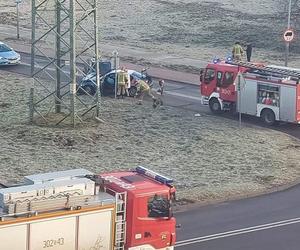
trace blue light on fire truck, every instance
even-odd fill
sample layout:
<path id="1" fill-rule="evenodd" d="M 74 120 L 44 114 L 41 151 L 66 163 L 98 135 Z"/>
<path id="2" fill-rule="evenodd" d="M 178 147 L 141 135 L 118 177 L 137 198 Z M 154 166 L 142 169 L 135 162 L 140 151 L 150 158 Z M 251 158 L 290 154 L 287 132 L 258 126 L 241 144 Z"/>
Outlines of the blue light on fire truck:
<path id="1" fill-rule="evenodd" d="M 169 184 L 173 183 L 173 180 L 169 178 L 155 172 L 144 167 L 140 166 L 136 167 L 136 173 L 142 174 L 153 179 L 154 179 L 159 182 L 165 184 Z"/>
<path id="2" fill-rule="evenodd" d="M 233 59 L 232 56 L 227 56 L 226 58 L 226 62 L 232 62 Z"/>
<path id="3" fill-rule="evenodd" d="M 216 64 L 220 62 L 221 60 L 220 59 L 215 57 L 213 60 L 213 63 Z"/>

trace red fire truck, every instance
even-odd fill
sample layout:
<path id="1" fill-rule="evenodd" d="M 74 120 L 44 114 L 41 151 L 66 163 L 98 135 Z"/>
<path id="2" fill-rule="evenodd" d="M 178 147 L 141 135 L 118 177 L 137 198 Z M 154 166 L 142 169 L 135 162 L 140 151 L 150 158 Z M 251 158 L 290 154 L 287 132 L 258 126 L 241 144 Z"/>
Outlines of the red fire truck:
<path id="1" fill-rule="evenodd" d="M 84 169 L 79 169 L 27 176 L 22 184 L 9 186 L 2 185 L 0 192 L 0 250 L 38 250 L 43 249 L 66 250 L 102 249 L 109 250 L 173 250 L 175 243 L 175 219 L 172 214 L 171 205 L 172 201 L 175 197 L 175 189 L 172 185 L 172 180 L 141 166 L 132 171 L 124 171 L 96 175 Z"/>
<path id="2" fill-rule="evenodd" d="M 224 111 L 235 111 L 254 116 L 261 117 L 263 121 L 269 125 L 273 124 L 277 121 L 300 123 L 300 88 L 299 84 L 300 74 L 300 69 L 295 69 L 286 67 L 274 66 L 266 66 L 265 64 L 231 61 L 226 62 L 216 60 L 212 63 L 209 63 L 200 76 L 200 90 L 202 97 L 202 103 L 209 105 L 212 112 L 217 113 Z"/>

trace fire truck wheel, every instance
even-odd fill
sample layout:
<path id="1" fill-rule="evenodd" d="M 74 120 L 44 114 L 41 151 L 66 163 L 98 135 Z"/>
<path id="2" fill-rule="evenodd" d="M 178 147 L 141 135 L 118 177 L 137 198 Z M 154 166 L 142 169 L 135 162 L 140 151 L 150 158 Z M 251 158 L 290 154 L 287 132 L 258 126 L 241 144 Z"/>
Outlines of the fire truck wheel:
<path id="1" fill-rule="evenodd" d="M 221 111 L 221 106 L 219 102 L 216 98 L 213 98 L 209 100 L 209 104 L 210 110 L 214 113 L 220 113 Z"/>
<path id="2" fill-rule="evenodd" d="M 275 122 L 275 115 L 273 111 L 269 109 L 264 109 L 261 114 L 261 117 L 264 123 L 268 125 L 273 125 Z"/>

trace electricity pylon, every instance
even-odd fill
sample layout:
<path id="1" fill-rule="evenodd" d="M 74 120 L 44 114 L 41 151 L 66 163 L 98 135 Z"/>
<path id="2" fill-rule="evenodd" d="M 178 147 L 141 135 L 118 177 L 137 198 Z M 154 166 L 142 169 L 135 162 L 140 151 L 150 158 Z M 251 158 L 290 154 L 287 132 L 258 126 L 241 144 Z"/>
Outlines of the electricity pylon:
<path id="1" fill-rule="evenodd" d="M 32 36 L 31 59 L 31 75 L 34 80 L 34 87 L 31 92 L 30 119 L 33 123 L 35 115 L 43 119 L 47 124 L 50 121 L 49 114 L 60 113 L 59 119 L 55 121 L 57 125 L 68 118 L 73 126 L 79 121 L 83 122 L 83 118 L 88 112 L 95 111 L 92 115 L 99 116 L 100 95 L 99 62 L 100 57 L 98 45 L 98 19 L 97 0 L 32 0 Z M 95 96 L 85 92 L 86 95 L 78 95 L 78 81 L 88 73 L 90 69 L 96 71 L 96 79 L 95 81 L 96 89 Z M 87 58 L 93 58 L 95 61 L 94 65 L 87 63 Z M 88 70 L 84 72 L 84 68 Z"/>

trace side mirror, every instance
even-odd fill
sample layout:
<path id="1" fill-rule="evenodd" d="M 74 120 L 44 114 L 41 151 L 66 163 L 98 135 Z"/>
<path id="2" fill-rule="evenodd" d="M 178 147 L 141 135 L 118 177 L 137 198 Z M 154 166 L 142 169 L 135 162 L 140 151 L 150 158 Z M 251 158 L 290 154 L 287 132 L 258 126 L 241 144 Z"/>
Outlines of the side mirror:
<path id="1" fill-rule="evenodd" d="M 200 82 L 202 82 L 203 81 L 204 71 L 202 68 L 200 71 Z"/>
<path id="2" fill-rule="evenodd" d="M 212 80 L 211 77 L 204 77 L 204 82 L 207 83 L 208 83 Z"/>

